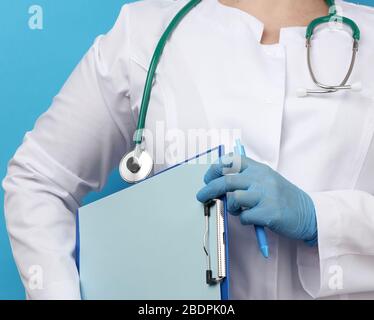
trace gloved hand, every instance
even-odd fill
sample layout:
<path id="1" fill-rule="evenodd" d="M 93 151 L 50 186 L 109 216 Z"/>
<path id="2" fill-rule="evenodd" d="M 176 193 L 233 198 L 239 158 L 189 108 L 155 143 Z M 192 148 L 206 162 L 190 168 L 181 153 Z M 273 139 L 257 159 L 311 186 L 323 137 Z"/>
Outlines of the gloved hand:
<path id="1" fill-rule="evenodd" d="M 228 210 L 231 214 L 240 216 L 241 223 L 245 225 L 253 224 L 267 227 L 274 232 L 295 239 L 305 240 L 310 245 L 317 244 L 317 227 L 315 209 L 312 199 L 304 192 L 268 166 L 255 161 L 249 158 L 231 155 L 227 155 L 221 158 L 218 163 L 211 166 L 203 179 L 207 185 L 197 193 L 197 198 L 201 203 L 227 194 L 227 200 Z"/>

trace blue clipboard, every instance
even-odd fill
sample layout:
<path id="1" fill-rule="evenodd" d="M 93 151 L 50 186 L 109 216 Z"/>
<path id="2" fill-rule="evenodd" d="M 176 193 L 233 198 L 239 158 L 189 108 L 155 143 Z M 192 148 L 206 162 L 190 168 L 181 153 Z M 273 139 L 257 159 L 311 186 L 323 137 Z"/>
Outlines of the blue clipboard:
<path id="1" fill-rule="evenodd" d="M 76 257 L 77 265 L 80 275 L 82 299 L 101 299 L 150 300 L 170 299 L 175 300 L 229 300 L 229 266 L 226 198 L 211 205 L 209 217 L 204 216 L 204 205 L 196 201 L 196 193 L 204 185 L 203 177 L 210 164 L 216 161 L 224 152 L 222 145 L 186 161 L 128 188 L 80 208 L 77 215 L 77 236 Z M 216 284 L 207 284 L 207 268 L 208 263 L 207 250 L 210 258 L 210 268 L 214 278 L 224 275 Z"/>

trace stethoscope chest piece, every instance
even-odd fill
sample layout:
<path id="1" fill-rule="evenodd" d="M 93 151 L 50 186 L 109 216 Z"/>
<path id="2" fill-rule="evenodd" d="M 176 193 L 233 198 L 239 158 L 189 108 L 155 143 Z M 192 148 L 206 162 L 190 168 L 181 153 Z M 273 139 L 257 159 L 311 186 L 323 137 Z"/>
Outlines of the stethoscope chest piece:
<path id="1" fill-rule="evenodd" d="M 153 168 L 153 162 L 152 158 L 148 152 L 144 150 L 141 151 L 140 156 L 136 157 L 135 154 L 135 149 L 124 156 L 121 161 L 119 167 L 120 175 L 126 182 L 131 183 L 135 183 L 145 179 L 149 176 Z"/>

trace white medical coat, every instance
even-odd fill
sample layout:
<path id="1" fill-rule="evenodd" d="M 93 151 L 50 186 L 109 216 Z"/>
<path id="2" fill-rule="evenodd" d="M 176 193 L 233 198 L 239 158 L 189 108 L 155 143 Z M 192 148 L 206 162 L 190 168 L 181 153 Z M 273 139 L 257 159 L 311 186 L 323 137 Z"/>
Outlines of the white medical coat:
<path id="1" fill-rule="evenodd" d="M 190 128 L 239 130 L 249 157 L 267 164 L 308 193 L 315 203 L 318 225 L 318 247 L 310 248 L 300 241 L 291 240 L 267 231 L 271 257 L 267 260 L 260 255 L 252 226 L 241 226 L 237 217 L 230 217 L 231 298 L 247 299 L 374 298 L 374 9 L 336 1 L 344 14 L 358 23 L 362 34 L 356 66 L 349 82 L 363 82 L 362 92 L 343 91 L 333 94 L 296 98 L 298 87 L 314 88 L 306 65 L 305 27 L 281 28 L 279 44 L 269 45 L 260 44 L 264 26 L 258 19 L 240 10 L 225 6 L 216 0 L 203 0 L 181 23 L 167 44 L 156 75 L 147 122 L 148 131 L 157 132 L 157 125 L 164 124 L 166 132 L 177 129 L 186 134 Z M 4 181 L 6 221 L 15 258 L 29 297 L 35 299 L 80 299 L 79 280 L 74 258 L 75 236 L 75 213 L 84 195 L 103 186 L 110 171 L 118 165 L 122 156 L 133 147 L 132 138 L 136 125 L 147 69 L 155 46 L 167 24 L 187 0 L 148 0 L 124 6 L 115 25 L 107 35 L 98 37 L 54 100 L 50 109 L 40 117 L 32 131 L 26 134 L 24 141 L 9 164 L 8 173 Z M 312 50 L 315 72 L 322 83 L 337 84 L 344 78 L 352 54 L 352 38 L 349 30 L 325 27 L 316 29 Z M 187 149 L 182 140 L 164 138 L 158 131 L 154 141 L 165 143 L 171 151 Z M 32 284 L 36 265 L 43 270 L 43 290 Z M 156 171 L 179 161 L 169 153 L 164 164 L 156 165 Z"/>

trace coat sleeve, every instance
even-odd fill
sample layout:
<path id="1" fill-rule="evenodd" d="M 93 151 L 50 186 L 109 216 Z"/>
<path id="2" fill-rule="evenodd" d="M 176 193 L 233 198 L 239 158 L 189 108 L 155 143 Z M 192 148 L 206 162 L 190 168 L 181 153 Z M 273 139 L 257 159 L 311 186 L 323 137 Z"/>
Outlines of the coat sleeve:
<path id="1" fill-rule="evenodd" d="M 2 183 L 5 193 L 5 217 L 13 253 L 27 293 L 27 297 L 33 299 L 80 299 L 79 279 L 74 257 L 75 241 L 75 214 L 83 196 L 92 190 L 99 190 L 105 183 L 108 174 L 119 162 L 121 157 L 131 146 L 135 123 L 130 104 L 129 73 L 128 6 L 124 6 L 116 23 L 110 32 L 104 36 L 99 36 L 55 98 L 49 110 L 38 119 L 33 130 L 25 135 L 23 143 L 9 163 L 7 175 Z M 113 114 L 113 110 L 122 115 L 120 121 Z"/>
<path id="2" fill-rule="evenodd" d="M 306 291 L 315 298 L 373 292 L 374 288 L 374 196 L 367 192 L 355 190 L 342 190 L 310 193 L 315 205 L 317 217 L 318 231 L 318 247 L 309 248 L 303 244 L 299 244 L 297 261 L 300 279 Z"/>

